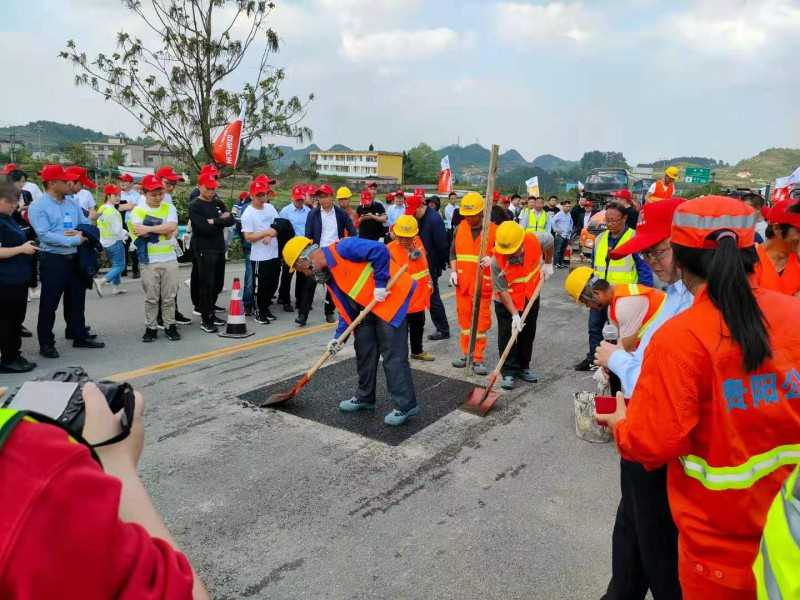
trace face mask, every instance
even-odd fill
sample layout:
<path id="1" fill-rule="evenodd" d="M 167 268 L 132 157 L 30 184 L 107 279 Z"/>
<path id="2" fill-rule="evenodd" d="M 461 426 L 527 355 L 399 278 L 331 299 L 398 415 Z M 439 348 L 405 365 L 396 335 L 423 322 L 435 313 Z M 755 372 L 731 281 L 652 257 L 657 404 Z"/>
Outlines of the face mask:
<path id="1" fill-rule="evenodd" d="M 313 272 L 314 281 L 319 284 L 325 284 L 330 280 L 331 276 L 330 272 L 326 269 L 316 270 L 316 268 Z"/>

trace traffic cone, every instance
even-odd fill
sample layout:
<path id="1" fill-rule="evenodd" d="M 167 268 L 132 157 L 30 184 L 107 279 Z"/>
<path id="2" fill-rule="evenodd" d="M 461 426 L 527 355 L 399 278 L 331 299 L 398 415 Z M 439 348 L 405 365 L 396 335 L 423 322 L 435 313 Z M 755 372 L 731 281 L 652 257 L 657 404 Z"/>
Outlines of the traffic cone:
<path id="1" fill-rule="evenodd" d="M 218 336 L 233 338 L 243 338 L 251 336 L 254 332 L 247 332 L 246 318 L 243 311 L 242 300 L 242 295 L 239 278 L 234 278 L 230 299 L 226 327 L 224 332 L 220 332 Z"/>

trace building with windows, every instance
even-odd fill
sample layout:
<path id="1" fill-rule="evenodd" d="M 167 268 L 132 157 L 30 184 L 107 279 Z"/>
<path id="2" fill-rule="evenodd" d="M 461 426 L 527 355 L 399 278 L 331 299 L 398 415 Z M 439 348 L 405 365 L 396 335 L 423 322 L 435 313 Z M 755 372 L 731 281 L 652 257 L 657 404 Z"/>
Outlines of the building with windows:
<path id="1" fill-rule="evenodd" d="M 309 154 L 309 159 L 315 167 L 318 174 L 324 176 L 337 176 L 352 179 L 375 179 L 392 180 L 399 184 L 403 184 L 403 153 L 375 151 L 336 151 L 314 151 Z"/>
<path id="2" fill-rule="evenodd" d="M 115 151 L 121 152 L 123 157 L 123 164 L 136 167 L 150 167 L 156 169 L 165 165 L 176 165 L 177 161 L 175 156 L 164 146 L 157 144 L 146 146 L 130 143 L 126 138 L 109 138 L 103 142 L 83 142 L 84 148 L 94 157 L 98 165 L 106 164 Z"/>

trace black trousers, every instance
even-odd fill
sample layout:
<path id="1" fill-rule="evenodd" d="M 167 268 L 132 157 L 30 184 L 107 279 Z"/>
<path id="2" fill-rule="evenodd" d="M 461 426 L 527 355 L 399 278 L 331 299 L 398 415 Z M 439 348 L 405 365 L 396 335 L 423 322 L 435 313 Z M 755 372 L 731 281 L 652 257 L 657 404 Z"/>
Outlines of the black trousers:
<path id="1" fill-rule="evenodd" d="M 135 277 L 140 275 L 139 260 L 138 254 L 135 249 L 131 252 L 132 241 L 130 237 L 124 241 L 126 250 L 125 254 L 126 258 L 126 262 L 125 269 L 123 274 L 127 275 L 129 262 L 132 268 L 132 273 Z"/>
<path id="2" fill-rule="evenodd" d="M 435 271 L 431 270 L 431 275 L 432 291 L 430 299 L 430 305 L 429 309 L 432 321 L 437 331 L 447 335 L 451 334 L 450 333 L 449 325 L 444 305 L 441 298 L 439 288 L 439 279 L 441 275 L 441 271 Z"/>
<path id="3" fill-rule="evenodd" d="M 11 363 L 19 357 L 21 345 L 21 327 L 26 315 L 28 287 L 26 284 L 12 285 L 0 285 L 0 363 L 5 364 Z"/>
<path id="4" fill-rule="evenodd" d="M 677 530 L 672 519 L 667 498 L 666 466 L 651 472 L 639 464 L 622 459 L 620 470 L 621 498 L 616 517 L 612 539 L 612 577 L 603 600 L 643 600 L 649 588 L 655 600 L 678 600 L 682 597 L 678 577 Z"/>
<path id="5" fill-rule="evenodd" d="M 501 370 L 501 375 L 513 375 L 518 372 L 529 368 L 532 356 L 532 348 L 535 340 L 538 316 L 540 305 L 540 299 L 537 299 L 526 317 L 525 324 L 518 336 Z M 501 302 L 494 302 L 495 312 L 498 324 L 498 347 L 501 355 L 511 337 L 512 315 Z"/>
<path id="6" fill-rule="evenodd" d="M 55 341 L 53 330 L 57 308 L 64 296 L 64 312 L 68 332 L 76 340 L 84 339 L 87 334 L 85 322 L 85 301 L 86 287 L 78 274 L 77 255 L 61 255 L 44 252 L 40 254 L 41 295 L 39 305 L 37 336 L 41 347 L 54 345 Z"/>
<path id="7" fill-rule="evenodd" d="M 299 310 L 303 303 L 303 296 L 305 292 L 306 282 L 306 276 L 299 272 L 291 272 L 286 262 L 280 261 L 282 266 L 281 269 L 280 281 L 278 293 L 278 304 L 285 305 L 291 303 L 290 295 L 292 278 L 295 278 L 294 293 L 294 301 L 297 310 Z"/>
<path id="8" fill-rule="evenodd" d="M 358 389 L 355 395 L 360 402 L 374 403 L 379 358 L 383 358 L 383 364 L 389 396 L 396 408 L 404 412 L 416 406 L 417 404 L 408 356 L 407 327 L 405 320 L 397 329 L 371 313 L 370 313 L 354 331 L 354 344 L 356 355 L 358 378 Z"/>
<path id="9" fill-rule="evenodd" d="M 301 306 L 298 309 L 298 313 L 307 315 L 310 312 L 316 290 L 317 284 L 313 277 L 306 277 L 306 282 L 304 286 L 305 289 L 303 294 Z M 325 315 L 332 315 L 335 311 L 335 306 L 330 296 L 330 292 L 326 290 L 324 309 Z"/>
<path id="10" fill-rule="evenodd" d="M 214 309 L 218 295 L 224 283 L 224 277 L 225 259 L 223 251 L 209 251 L 205 250 L 199 251 L 195 250 L 193 256 L 193 264 L 191 277 L 192 301 L 200 313 L 204 323 L 209 323 L 213 321 L 215 316 Z"/>
<path id="11" fill-rule="evenodd" d="M 253 272 L 255 280 L 254 282 L 256 289 L 255 295 L 256 299 L 256 303 L 259 313 L 263 316 L 269 308 L 273 297 L 278 287 L 281 265 L 281 258 L 275 258 L 269 260 L 253 262 Z"/>
<path id="12" fill-rule="evenodd" d="M 425 321 L 425 310 L 412 313 L 408 313 L 406 318 L 408 326 L 410 349 L 411 354 L 421 354 L 423 351 L 423 337 Z"/>
<path id="13" fill-rule="evenodd" d="M 598 309 L 591 308 L 589 313 L 588 322 L 589 346 L 589 351 L 587 355 L 588 360 L 593 364 L 595 351 L 597 347 L 603 340 L 603 335 L 602 330 L 608 318 L 608 308 Z"/>

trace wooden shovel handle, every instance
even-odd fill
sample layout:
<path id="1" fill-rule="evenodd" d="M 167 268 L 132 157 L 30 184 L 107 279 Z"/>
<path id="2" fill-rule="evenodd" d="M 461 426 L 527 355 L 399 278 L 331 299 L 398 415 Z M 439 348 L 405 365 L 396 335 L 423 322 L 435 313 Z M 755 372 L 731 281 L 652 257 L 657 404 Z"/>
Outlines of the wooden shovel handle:
<path id="1" fill-rule="evenodd" d="M 374 297 L 360 312 L 357 316 L 348 326 L 339 338 L 344 343 L 352 332 L 374 308 L 378 301 Z M 326 350 L 306 374 L 307 378 L 311 378 L 322 365 L 327 361 L 331 354 Z M 407 271 L 408 264 L 401 266 L 395 273 L 386 285 L 387 292 L 391 289 L 400 277 Z"/>
<path id="2" fill-rule="evenodd" d="M 516 341 L 519 331 L 513 330 L 510 338 L 501 356 L 497 365 L 491 375 L 491 376 L 495 381 L 499 374 L 510 352 Z M 522 314 L 521 318 L 524 323 L 533 305 L 536 301 L 538 299 L 544 279 L 543 275 L 540 274 L 540 280 L 531 297 L 526 305 Z"/>

